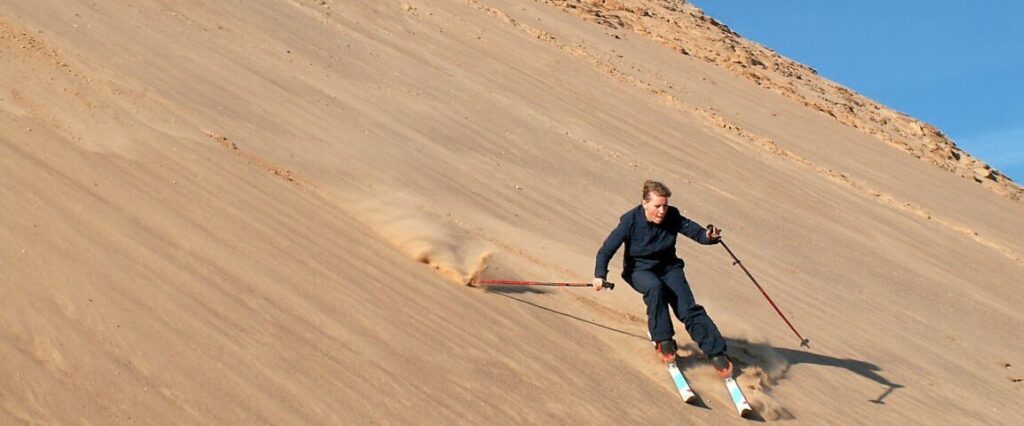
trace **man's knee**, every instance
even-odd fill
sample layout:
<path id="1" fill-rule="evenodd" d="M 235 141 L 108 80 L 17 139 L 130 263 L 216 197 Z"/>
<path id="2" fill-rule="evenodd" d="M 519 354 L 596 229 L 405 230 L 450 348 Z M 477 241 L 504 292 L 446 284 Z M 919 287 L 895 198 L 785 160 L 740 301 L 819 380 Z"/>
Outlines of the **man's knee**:
<path id="1" fill-rule="evenodd" d="M 664 286 L 659 284 L 652 285 L 646 288 L 644 292 L 644 300 L 649 306 L 662 305 L 666 305 L 665 296 L 666 290 Z"/>
<path id="2" fill-rule="evenodd" d="M 661 280 L 654 274 L 647 271 L 638 271 L 633 273 L 630 280 L 633 287 L 639 292 L 646 294 L 652 288 L 656 289 L 662 285 Z"/>
<path id="3" fill-rule="evenodd" d="M 658 277 L 652 273 L 642 272 L 633 273 L 632 282 L 634 288 L 643 295 L 645 301 L 648 305 L 655 303 L 660 304 L 664 299 L 667 289 Z"/>
<path id="4" fill-rule="evenodd" d="M 690 289 L 688 281 L 683 273 L 682 269 L 671 269 L 665 273 L 660 277 L 661 281 L 668 287 L 681 296 L 687 299 L 692 299 L 692 292 Z"/>

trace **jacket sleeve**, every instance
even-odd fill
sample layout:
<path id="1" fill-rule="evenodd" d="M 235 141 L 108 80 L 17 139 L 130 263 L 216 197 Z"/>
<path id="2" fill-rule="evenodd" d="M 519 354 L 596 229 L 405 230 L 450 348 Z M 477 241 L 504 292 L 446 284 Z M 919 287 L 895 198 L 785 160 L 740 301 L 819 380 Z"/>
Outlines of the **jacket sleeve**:
<path id="1" fill-rule="evenodd" d="M 629 234 L 629 230 L 631 226 L 630 215 L 626 215 L 621 218 L 617 227 L 610 233 L 597 253 L 594 278 L 607 278 L 608 270 L 608 266 L 612 258 L 619 248 L 626 240 Z"/>
<path id="2" fill-rule="evenodd" d="M 708 245 L 718 244 L 719 240 L 710 240 L 707 236 L 706 229 L 701 225 L 683 216 L 681 216 L 680 228 L 678 232 L 701 244 Z"/>

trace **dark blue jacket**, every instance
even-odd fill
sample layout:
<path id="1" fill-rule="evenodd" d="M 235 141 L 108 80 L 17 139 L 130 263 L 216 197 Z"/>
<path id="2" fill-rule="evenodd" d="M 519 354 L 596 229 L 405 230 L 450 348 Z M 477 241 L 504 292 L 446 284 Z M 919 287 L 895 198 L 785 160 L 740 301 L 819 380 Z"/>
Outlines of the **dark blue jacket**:
<path id="1" fill-rule="evenodd" d="M 642 204 L 621 215 L 619 224 L 606 239 L 597 254 L 594 277 L 607 278 L 609 262 L 623 242 L 626 247 L 623 265 L 623 277 L 628 281 L 632 272 L 638 270 L 662 269 L 671 266 L 683 266 L 684 262 L 676 256 L 676 242 L 677 234 L 682 234 L 699 243 L 707 245 L 716 244 L 719 240 L 709 240 L 703 227 L 681 215 L 677 208 L 669 206 L 661 224 L 655 224 L 647 221 Z"/>

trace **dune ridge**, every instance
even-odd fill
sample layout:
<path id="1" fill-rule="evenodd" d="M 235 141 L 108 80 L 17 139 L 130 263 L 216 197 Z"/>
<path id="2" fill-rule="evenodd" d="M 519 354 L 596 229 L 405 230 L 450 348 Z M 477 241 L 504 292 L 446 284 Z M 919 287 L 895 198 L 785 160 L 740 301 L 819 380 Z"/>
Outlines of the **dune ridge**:
<path id="1" fill-rule="evenodd" d="M 839 122 L 875 137 L 915 157 L 1018 201 L 1024 197 L 1024 188 L 995 169 L 961 149 L 936 127 L 882 105 L 852 90 L 821 77 L 814 69 L 786 58 L 765 47 L 744 38 L 690 3 L 667 0 L 544 0 L 585 19 L 613 29 L 626 29 L 649 38 L 675 51 L 719 66 L 756 84 L 825 114 Z"/>

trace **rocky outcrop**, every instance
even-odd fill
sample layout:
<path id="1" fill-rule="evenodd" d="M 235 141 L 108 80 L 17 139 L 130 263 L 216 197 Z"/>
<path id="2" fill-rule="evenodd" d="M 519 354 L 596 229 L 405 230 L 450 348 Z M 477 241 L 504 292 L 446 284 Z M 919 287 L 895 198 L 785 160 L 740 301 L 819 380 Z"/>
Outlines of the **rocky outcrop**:
<path id="1" fill-rule="evenodd" d="M 962 150 L 936 127 L 889 108 L 851 90 L 819 76 L 814 69 L 784 57 L 765 47 L 745 39 L 720 22 L 704 14 L 699 8 L 678 0 L 538 0 L 557 6 L 582 18 L 611 28 L 629 30 L 649 38 L 675 51 L 717 65 L 757 84 L 827 115 L 844 124 L 869 134 L 916 157 L 1017 201 L 1024 200 L 1024 189 L 1000 172 Z"/>

